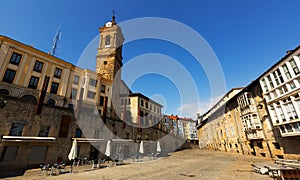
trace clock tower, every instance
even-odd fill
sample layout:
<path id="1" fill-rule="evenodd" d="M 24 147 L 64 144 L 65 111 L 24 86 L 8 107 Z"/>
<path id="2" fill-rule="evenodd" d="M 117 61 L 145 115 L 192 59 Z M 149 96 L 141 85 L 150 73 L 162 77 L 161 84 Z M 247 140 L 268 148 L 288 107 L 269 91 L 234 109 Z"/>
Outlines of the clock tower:
<path id="1" fill-rule="evenodd" d="M 119 78 L 115 77 L 120 70 L 123 64 L 122 63 L 122 47 L 124 39 L 124 37 L 121 29 L 117 24 L 115 21 L 115 16 L 113 15 L 111 21 L 106 23 L 104 26 L 99 28 L 100 32 L 100 40 L 96 57 L 96 72 L 100 74 L 102 78 L 113 81 L 114 79 Z M 120 71 L 118 76 L 122 75 Z"/>

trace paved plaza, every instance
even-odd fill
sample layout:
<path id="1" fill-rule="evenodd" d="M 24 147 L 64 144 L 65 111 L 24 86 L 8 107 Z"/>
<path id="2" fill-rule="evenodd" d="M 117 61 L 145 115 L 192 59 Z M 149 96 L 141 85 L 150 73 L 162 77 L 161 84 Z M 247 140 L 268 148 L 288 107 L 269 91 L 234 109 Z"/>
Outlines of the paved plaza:
<path id="1" fill-rule="evenodd" d="M 103 165 L 102 168 L 91 170 L 91 165 L 77 166 L 74 167 L 74 173 L 67 173 L 54 176 L 44 175 L 42 176 L 39 169 L 26 171 L 24 175 L 11 178 L 9 179 L 70 179 L 74 180 L 91 179 L 103 179 L 107 180 L 122 179 L 122 180 L 129 179 L 177 179 L 199 179 L 203 180 L 208 179 L 256 179 L 272 179 L 266 175 L 261 175 L 254 172 L 253 173 L 251 164 L 255 163 L 268 164 L 272 163 L 272 159 L 261 158 L 250 156 L 244 156 L 222 152 L 196 149 L 191 149 L 172 153 L 171 156 L 166 157 L 156 160 L 149 160 L 149 158 L 145 158 L 143 162 L 134 162 L 130 160 L 126 161 L 120 166 L 112 166 L 111 162 Z M 70 169 L 67 166 L 67 171 Z"/>

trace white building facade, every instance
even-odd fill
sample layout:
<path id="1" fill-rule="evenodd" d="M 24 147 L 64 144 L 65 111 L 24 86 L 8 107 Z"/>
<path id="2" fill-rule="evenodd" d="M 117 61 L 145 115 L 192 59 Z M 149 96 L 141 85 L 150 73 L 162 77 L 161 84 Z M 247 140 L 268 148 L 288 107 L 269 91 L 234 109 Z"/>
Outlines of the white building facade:
<path id="1" fill-rule="evenodd" d="M 300 121 L 299 117 L 300 113 L 300 99 L 299 95 L 300 91 L 300 70 L 299 72 L 300 62 L 299 57 L 300 51 L 300 47 L 296 48 L 296 49 L 289 53 L 260 77 L 260 82 L 270 115 L 273 125 L 279 129 L 282 137 L 293 136 L 300 136 Z"/>

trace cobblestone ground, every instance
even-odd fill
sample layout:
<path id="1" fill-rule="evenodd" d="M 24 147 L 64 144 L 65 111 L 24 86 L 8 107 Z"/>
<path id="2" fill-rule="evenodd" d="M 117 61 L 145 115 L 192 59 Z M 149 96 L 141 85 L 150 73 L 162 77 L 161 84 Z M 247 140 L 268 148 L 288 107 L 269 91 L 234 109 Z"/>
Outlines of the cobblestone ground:
<path id="1" fill-rule="evenodd" d="M 260 179 L 272 179 L 266 175 L 261 175 L 254 172 L 253 173 L 251 164 L 254 163 L 268 164 L 272 163 L 272 159 L 261 158 L 250 156 L 244 156 L 222 152 L 194 149 L 192 150 L 186 150 L 172 153 L 172 155 L 158 160 L 139 162 L 132 162 L 128 161 L 125 165 L 115 166 L 108 165 L 108 167 L 87 171 L 92 166 L 79 166 L 74 168 L 75 170 L 73 174 L 68 173 L 55 176 L 50 176 L 40 175 L 40 172 L 36 170 L 27 171 L 23 176 L 15 177 L 9 179 L 70 179 L 74 180 L 91 179 L 113 180 L 118 179 L 122 180 L 131 179 L 172 179 L 198 179 L 202 180 L 211 179 L 220 179 L 224 180 L 229 179 L 249 179 L 253 180 Z"/>

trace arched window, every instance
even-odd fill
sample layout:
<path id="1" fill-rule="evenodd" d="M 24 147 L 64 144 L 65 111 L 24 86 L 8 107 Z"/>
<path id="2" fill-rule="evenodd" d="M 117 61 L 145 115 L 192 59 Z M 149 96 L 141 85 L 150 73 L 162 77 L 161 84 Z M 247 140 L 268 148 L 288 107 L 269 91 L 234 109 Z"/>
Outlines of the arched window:
<path id="1" fill-rule="evenodd" d="M 0 94 L 3 95 L 9 95 L 9 91 L 5 89 L 0 89 Z"/>
<path id="2" fill-rule="evenodd" d="M 105 38 L 105 45 L 110 45 L 110 35 L 107 35 Z"/>
<path id="3" fill-rule="evenodd" d="M 74 110 L 74 104 L 70 103 L 68 105 L 68 109 Z"/>
<path id="4" fill-rule="evenodd" d="M 26 100 L 33 102 L 34 103 L 38 102 L 37 101 L 37 99 L 32 95 L 25 95 L 20 98 Z"/>
<path id="5" fill-rule="evenodd" d="M 56 102 L 54 101 L 56 100 L 50 99 L 47 101 L 48 106 L 49 105 L 53 105 L 54 106 Z"/>

